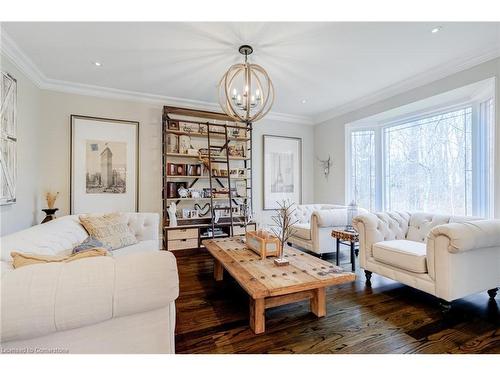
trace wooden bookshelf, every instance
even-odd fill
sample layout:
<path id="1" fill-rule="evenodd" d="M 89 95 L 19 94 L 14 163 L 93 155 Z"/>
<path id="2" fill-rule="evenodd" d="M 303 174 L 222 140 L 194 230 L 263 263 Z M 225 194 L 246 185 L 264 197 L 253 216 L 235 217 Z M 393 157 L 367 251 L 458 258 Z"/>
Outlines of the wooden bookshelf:
<path id="1" fill-rule="evenodd" d="M 242 207 L 247 204 L 248 211 L 252 213 L 252 124 L 237 123 L 225 114 L 184 108 L 165 106 L 163 111 L 162 134 L 162 164 L 163 186 L 162 192 L 163 210 L 163 249 L 174 251 L 180 249 L 201 248 L 201 239 L 244 234 L 247 217 L 241 215 Z M 177 226 L 171 228 L 167 209 L 172 202 L 177 204 Z M 197 191 L 199 197 L 178 197 L 178 187 L 184 187 L 191 191 Z M 220 150 L 220 155 L 211 155 L 209 162 L 207 153 L 212 154 L 214 149 Z M 181 146 L 181 138 L 183 141 L 182 146 L 194 150 L 189 154 Z M 188 168 L 196 168 L 198 173 L 187 173 Z M 220 211 L 219 221 L 215 222 L 215 211 Z M 185 217 L 184 212 L 194 213 L 194 217 Z M 250 230 L 256 229 L 255 223 L 249 223 Z M 229 175 L 229 172 L 235 170 L 239 172 Z M 219 175 L 225 169 L 227 175 Z M 181 172 L 176 175 L 178 166 Z M 213 193 L 204 196 L 208 191 Z M 170 167 L 176 170 L 170 172 Z M 198 150 L 205 150 L 204 154 Z"/>

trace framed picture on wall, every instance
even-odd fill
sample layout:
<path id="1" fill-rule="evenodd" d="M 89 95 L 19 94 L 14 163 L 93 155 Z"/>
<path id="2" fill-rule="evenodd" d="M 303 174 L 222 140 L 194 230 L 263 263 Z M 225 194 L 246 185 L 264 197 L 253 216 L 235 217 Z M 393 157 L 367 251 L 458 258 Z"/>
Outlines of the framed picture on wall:
<path id="1" fill-rule="evenodd" d="M 134 212 L 138 210 L 139 142 L 139 122 L 71 115 L 71 143 L 70 204 L 70 210 L 72 214 L 98 212 Z"/>
<path id="2" fill-rule="evenodd" d="M 263 135 L 263 147 L 264 153 L 263 164 L 264 198 L 264 210 L 269 210 L 278 208 L 277 202 L 284 200 L 289 200 L 297 204 L 301 204 L 302 200 L 302 140 L 299 138 L 286 137 L 270 135 Z"/>
<path id="3" fill-rule="evenodd" d="M 1 72 L 0 80 L 0 205 L 14 204 L 16 200 L 17 159 L 17 102 L 17 83 L 16 79 L 6 72 Z"/>

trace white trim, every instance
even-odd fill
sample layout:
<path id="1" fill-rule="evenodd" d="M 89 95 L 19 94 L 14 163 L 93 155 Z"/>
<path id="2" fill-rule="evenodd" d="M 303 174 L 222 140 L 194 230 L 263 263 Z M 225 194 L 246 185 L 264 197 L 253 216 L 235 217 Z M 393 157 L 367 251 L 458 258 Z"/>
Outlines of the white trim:
<path id="1" fill-rule="evenodd" d="M 22 51 L 8 34 L 1 28 L 0 51 L 8 57 L 18 69 L 22 72 L 37 86 L 41 89 L 102 98 L 136 101 L 160 105 L 167 105 L 193 108 L 212 111 L 220 111 L 220 106 L 216 103 L 146 93 L 112 88 L 66 81 L 47 78 L 29 57 Z M 314 125 L 312 118 L 290 114 L 277 112 L 270 112 L 265 119 L 308 125 Z"/>
<path id="2" fill-rule="evenodd" d="M 331 119 L 368 106 L 430 83 L 491 60 L 500 57 L 500 47 L 497 46 L 484 50 L 469 56 L 461 60 L 456 59 L 447 64 L 442 64 L 437 67 L 418 74 L 405 80 L 344 104 L 325 112 L 321 113 L 314 117 L 315 124 L 320 124 Z"/>

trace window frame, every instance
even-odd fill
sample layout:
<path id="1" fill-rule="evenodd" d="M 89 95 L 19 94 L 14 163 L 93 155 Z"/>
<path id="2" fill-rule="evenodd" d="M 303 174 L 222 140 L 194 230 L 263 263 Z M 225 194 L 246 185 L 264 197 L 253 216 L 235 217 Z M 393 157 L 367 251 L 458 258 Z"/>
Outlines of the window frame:
<path id="1" fill-rule="evenodd" d="M 491 139 L 495 137 L 495 93 L 488 91 L 472 98 L 462 99 L 427 107 L 421 110 L 406 113 L 379 121 L 364 120 L 345 125 L 345 140 L 346 144 L 345 163 L 345 180 L 346 202 L 350 202 L 354 199 L 352 181 L 352 168 L 351 164 L 352 156 L 351 138 L 354 131 L 375 131 L 375 142 L 374 153 L 376 174 L 375 175 L 375 196 L 373 200 L 375 204 L 374 211 L 387 211 L 385 178 L 387 165 L 385 134 L 386 129 L 414 121 L 470 107 L 472 108 L 472 122 L 471 127 L 472 141 L 472 211 L 471 216 L 494 217 L 494 182 L 495 144 Z M 481 105 L 492 99 L 492 110 L 490 114 L 493 120 L 493 125 L 487 130 L 481 120 Z M 484 157 L 484 149 L 487 143 L 489 148 L 489 157 Z M 486 167 L 490 173 L 482 173 Z"/>

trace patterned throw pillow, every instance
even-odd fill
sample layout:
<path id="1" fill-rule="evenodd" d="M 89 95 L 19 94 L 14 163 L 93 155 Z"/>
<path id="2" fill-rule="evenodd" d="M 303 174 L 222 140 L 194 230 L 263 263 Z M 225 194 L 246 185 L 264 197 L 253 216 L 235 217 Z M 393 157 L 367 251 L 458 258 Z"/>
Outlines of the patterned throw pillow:
<path id="1" fill-rule="evenodd" d="M 105 248 L 108 250 L 112 250 L 109 248 L 100 241 L 95 238 L 91 236 L 88 236 L 82 243 L 78 245 L 73 248 L 72 253 L 73 254 L 98 248 Z"/>
<path id="2" fill-rule="evenodd" d="M 94 215 L 80 215 L 79 218 L 80 222 L 87 231 L 90 236 L 102 242 L 107 247 L 113 250 L 132 245 L 138 242 L 135 236 L 127 225 L 125 217 L 118 213 L 110 213 L 112 214 Z"/>

